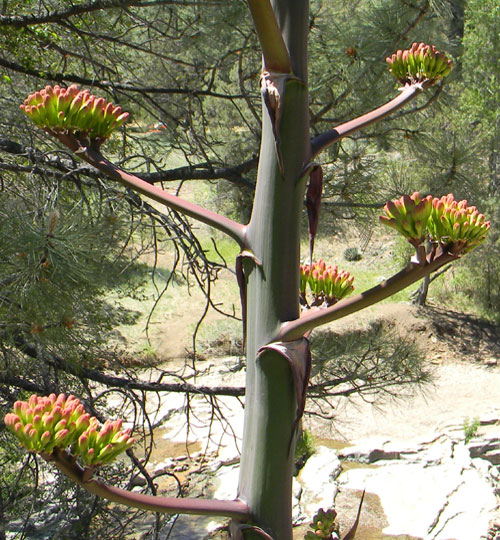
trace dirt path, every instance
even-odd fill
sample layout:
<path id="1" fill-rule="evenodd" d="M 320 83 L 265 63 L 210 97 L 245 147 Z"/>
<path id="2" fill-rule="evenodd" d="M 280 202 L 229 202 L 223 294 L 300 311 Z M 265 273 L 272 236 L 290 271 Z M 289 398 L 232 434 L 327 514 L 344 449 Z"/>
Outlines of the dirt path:
<path id="1" fill-rule="evenodd" d="M 410 334 L 415 337 L 433 372 L 433 382 L 418 390 L 415 394 L 386 402 L 379 402 L 374 406 L 357 396 L 339 401 L 333 436 L 350 441 L 370 437 L 393 438 L 413 438 L 427 435 L 451 424 L 461 424 L 465 418 L 484 417 L 490 415 L 500 417 L 500 328 L 467 315 L 430 308 L 420 310 L 411 305 L 397 304 L 383 304 L 374 310 L 360 316 L 347 319 L 332 329 L 359 327 L 368 324 L 376 318 L 382 319 L 389 325 L 394 324 L 402 334 Z M 326 422 L 319 428 L 323 436 L 332 438 L 332 424 Z"/>

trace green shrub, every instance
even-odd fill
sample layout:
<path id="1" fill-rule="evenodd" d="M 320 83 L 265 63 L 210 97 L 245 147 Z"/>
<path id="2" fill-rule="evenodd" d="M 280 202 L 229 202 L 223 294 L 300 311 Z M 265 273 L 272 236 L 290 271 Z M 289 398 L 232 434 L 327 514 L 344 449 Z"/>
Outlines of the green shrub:
<path id="1" fill-rule="evenodd" d="M 362 257 L 361 253 L 359 251 L 356 247 L 350 247 L 346 249 L 345 250 L 343 256 L 346 261 L 359 261 Z"/>
<path id="2" fill-rule="evenodd" d="M 299 437 L 296 445 L 295 458 L 295 466 L 296 474 L 304 466 L 306 462 L 315 452 L 315 445 L 314 438 L 310 431 L 306 430 L 302 430 Z"/>
<path id="3" fill-rule="evenodd" d="M 465 438 L 465 442 L 467 443 L 476 436 L 480 425 L 480 421 L 477 417 L 470 419 L 466 416 L 463 423 L 463 429 Z"/>

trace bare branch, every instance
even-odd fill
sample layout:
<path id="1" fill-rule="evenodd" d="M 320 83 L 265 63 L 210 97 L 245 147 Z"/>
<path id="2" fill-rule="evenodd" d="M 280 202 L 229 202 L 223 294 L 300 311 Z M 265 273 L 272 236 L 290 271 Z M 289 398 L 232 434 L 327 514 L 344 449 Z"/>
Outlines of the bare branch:
<path id="1" fill-rule="evenodd" d="M 236 99 L 246 99 L 246 96 L 241 94 L 224 94 L 202 89 L 180 88 L 142 86 L 136 86 L 132 84 L 122 83 L 111 81 L 90 79 L 70 74 L 48 72 L 27 67 L 0 57 L 0 66 L 4 67 L 11 70 L 40 79 L 54 81 L 60 83 L 69 82 L 91 87 L 95 87 L 110 91 L 115 90 L 134 92 L 145 94 L 179 95 L 198 96 L 208 96 L 223 99 L 235 100 Z"/>
<path id="2" fill-rule="evenodd" d="M 102 384 L 108 387 L 122 388 L 134 390 L 157 392 L 170 392 L 192 394 L 227 396 L 237 397 L 244 396 L 246 390 L 242 387 L 223 387 L 196 386 L 184 382 L 180 383 L 147 382 L 138 380 L 134 377 L 126 378 L 105 374 L 100 371 L 70 364 L 54 354 L 46 352 L 44 358 L 58 370 Z M 36 383 L 5 373 L 0 373 L 0 383 L 11 385 L 33 392 L 44 392 Z M 40 352 L 35 345 L 27 342 L 21 335 L 16 335 L 15 340 L 16 347 L 29 357 L 40 360 Z"/>
<path id="3" fill-rule="evenodd" d="M 81 15 L 97 11 L 116 8 L 137 7 L 143 7 L 159 5 L 171 5 L 180 6 L 196 5 L 199 3 L 194 1 L 170 0 L 150 0 L 146 1 L 138 0 L 95 0 L 81 4 L 73 5 L 65 9 L 50 12 L 44 15 L 0 15 L 0 25 L 17 27 L 19 28 L 34 25 L 56 22 L 78 15 Z M 213 5 L 219 2 L 211 2 Z"/>

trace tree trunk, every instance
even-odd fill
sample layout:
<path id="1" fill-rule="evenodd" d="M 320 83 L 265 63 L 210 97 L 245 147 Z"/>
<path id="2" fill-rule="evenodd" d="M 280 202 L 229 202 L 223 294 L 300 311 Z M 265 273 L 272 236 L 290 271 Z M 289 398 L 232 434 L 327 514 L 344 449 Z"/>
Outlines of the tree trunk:
<path id="1" fill-rule="evenodd" d="M 417 295 L 415 300 L 415 304 L 419 306 L 425 306 L 430 282 L 430 276 L 426 275 L 423 280 L 417 291 Z"/>

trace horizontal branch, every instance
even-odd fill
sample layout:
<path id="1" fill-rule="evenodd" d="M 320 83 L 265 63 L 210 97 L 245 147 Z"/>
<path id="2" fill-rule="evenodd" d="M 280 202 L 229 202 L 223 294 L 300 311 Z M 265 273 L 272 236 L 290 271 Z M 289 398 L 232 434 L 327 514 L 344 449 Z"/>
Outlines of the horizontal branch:
<path id="1" fill-rule="evenodd" d="M 87 368 L 66 362 L 55 354 L 44 351 L 44 357 L 57 369 L 75 376 L 94 381 L 109 387 L 122 388 L 134 390 L 157 392 L 170 392 L 200 395 L 208 395 L 240 397 L 245 395 L 244 387 L 216 386 L 197 386 L 186 383 L 169 383 L 140 381 L 135 378 L 125 378 L 106 374 L 94 369 Z M 34 382 L 6 373 L 0 373 L 0 384 L 10 385 L 37 393 L 43 393 L 43 389 Z M 16 335 L 14 339 L 16 347 L 25 354 L 34 359 L 40 359 L 40 351 L 35 345 L 28 342 L 20 335 Z"/>
<path id="2" fill-rule="evenodd" d="M 182 88 L 139 86 L 133 84 L 99 80 L 86 78 L 76 75 L 64 73 L 56 73 L 30 68 L 4 58 L 0 57 L 0 66 L 4 67 L 11 70 L 40 79 L 63 83 L 68 82 L 105 90 L 114 90 L 134 92 L 144 94 L 152 94 L 198 96 L 208 96 L 223 99 L 246 99 L 247 96 L 240 94 L 224 94 L 211 91 L 192 88 Z"/>
<path id="3" fill-rule="evenodd" d="M 299 318 L 293 321 L 288 321 L 283 323 L 277 337 L 277 341 L 293 341 L 300 338 L 310 331 L 319 326 L 344 317 L 381 301 L 391 296 L 446 264 L 456 259 L 456 256 L 448 253 L 443 253 L 431 261 L 427 261 L 422 264 L 412 262 L 405 268 L 387 280 L 372 288 L 358 295 L 340 301 L 336 304 L 326 309 L 318 309 L 309 311 Z"/>
<path id="4" fill-rule="evenodd" d="M 212 167 L 210 163 L 180 167 L 152 172 L 141 172 L 141 178 L 151 184 L 170 181 L 211 180 L 224 179 L 235 184 L 254 190 L 255 184 L 241 175 L 256 168 L 259 158 L 252 158 L 240 164 L 226 167 Z M 30 147 L 26 147 L 14 141 L 7 139 L 0 138 L 0 152 L 16 155 L 26 155 L 31 162 L 40 164 L 57 169 L 65 175 L 74 171 L 92 178 L 100 177 L 100 173 L 93 167 L 79 166 L 77 172 L 73 161 L 56 155 L 39 151 Z M 0 162 L 0 169 L 16 172 L 32 172 L 34 167 L 12 163 Z"/>
<path id="5" fill-rule="evenodd" d="M 55 10 L 42 15 L 35 14 L 25 15 L 0 15 L 0 26 L 6 26 L 21 27 L 56 22 L 78 15 L 82 15 L 96 11 L 118 8 L 134 7 L 141 7 L 159 5 L 191 5 L 195 2 L 186 2 L 179 0 L 151 0 L 147 1 L 141 0 L 95 0 L 75 5 L 65 9 Z"/>
<path id="6" fill-rule="evenodd" d="M 22 389 L 28 392 L 42 395 L 47 391 L 43 387 L 25 378 L 14 376 L 9 374 L 5 372 L 0 372 L 0 384 L 4 384 L 18 389 Z"/>
<path id="7" fill-rule="evenodd" d="M 422 92 L 423 88 L 422 84 L 416 84 L 403 87 L 398 96 L 382 106 L 366 114 L 340 125 L 313 138 L 311 142 L 312 154 L 313 158 L 329 146 L 345 137 L 370 125 L 386 117 L 402 107 L 417 95 Z"/>
<path id="8" fill-rule="evenodd" d="M 52 455 L 43 455 L 44 459 L 55 464 L 58 469 L 76 483 L 88 491 L 100 497 L 125 506 L 142 509 L 147 511 L 176 514 L 214 515 L 246 520 L 251 517 L 248 505 L 242 501 L 238 500 L 231 501 L 181 498 L 153 496 L 126 490 L 105 484 L 98 480 L 86 479 L 87 470 L 81 467 L 65 452 L 61 450 L 56 450 Z"/>
<path id="9" fill-rule="evenodd" d="M 141 175 L 145 180 L 151 183 L 157 183 L 166 181 L 183 180 L 211 180 L 224 179 L 254 189 L 254 185 L 251 181 L 244 179 L 241 175 L 256 168 L 258 163 L 258 158 L 253 158 L 238 165 L 227 167 L 214 168 L 204 165 L 188 166 Z"/>
<path id="10" fill-rule="evenodd" d="M 124 171 L 110 162 L 96 150 L 81 147 L 79 142 L 72 136 L 60 134 L 56 137 L 79 157 L 111 178 L 118 181 L 127 187 L 160 203 L 219 230 L 234 239 L 242 247 L 246 244 L 246 227 L 232 220 L 167 192 L 130 173 Z"/>

